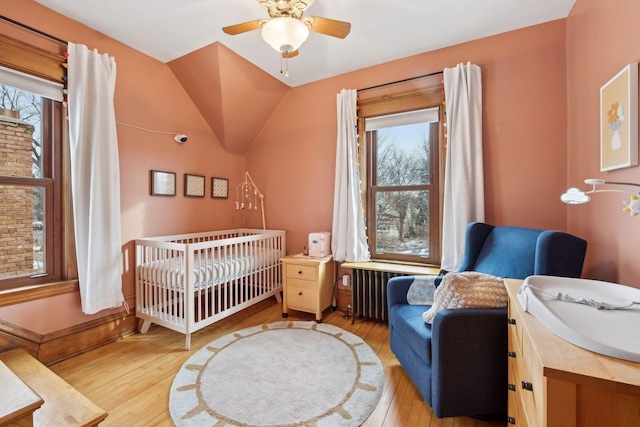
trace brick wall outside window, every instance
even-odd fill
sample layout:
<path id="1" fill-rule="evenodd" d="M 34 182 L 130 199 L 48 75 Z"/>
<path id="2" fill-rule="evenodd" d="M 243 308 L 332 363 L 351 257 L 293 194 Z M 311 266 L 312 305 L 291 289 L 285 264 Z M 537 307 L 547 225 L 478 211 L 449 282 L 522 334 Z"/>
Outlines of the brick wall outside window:
<path id="1" fill-rule="evenodd" d="M 33 228 L 42 228 L 34 222 L 34 203 L 33 188 L 24 186 L 0 185 L 0 252 L 0 278 L 34 273 L 34 235 L 42 232 Z M 32 177 L 32 136 L 35 129 L 32 125 L 20 120 L 0 115 L 0 174 L 7 176 Z M 35 244 L 42 245 L 42 241 Z"/>

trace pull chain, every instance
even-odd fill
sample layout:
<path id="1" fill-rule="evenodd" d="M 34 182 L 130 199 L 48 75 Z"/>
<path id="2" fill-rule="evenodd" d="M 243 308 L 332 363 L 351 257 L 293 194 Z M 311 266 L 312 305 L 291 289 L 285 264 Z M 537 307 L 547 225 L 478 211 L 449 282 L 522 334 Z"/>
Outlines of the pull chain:
<path id="1" fill-rule="evenodd" d="M 281 69 L 280 71 L 282 75 L 283 73 L 285 77 L 289 77 L 288 64 L 288 58 L 281 56 Z M 284 68 L 283 66 L 284 63 Z"/>

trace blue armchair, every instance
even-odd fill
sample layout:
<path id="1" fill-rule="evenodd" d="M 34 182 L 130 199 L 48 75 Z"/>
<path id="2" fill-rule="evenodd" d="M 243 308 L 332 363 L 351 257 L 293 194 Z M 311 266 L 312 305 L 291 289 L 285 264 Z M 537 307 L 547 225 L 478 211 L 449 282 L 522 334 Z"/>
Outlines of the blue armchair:
<path id="1" fill-rule="evenodd" d="M 489 416 L 507 413 L 507 309 L 480 309 L 474 308 L 446 309 L 438 312 L 430 325 L 425 323 L 421 316 L 430 306 L 407 304 L 407 293 L 413 279 L 410 275 L 390 278 L 387 288 L 387 296 L 390 342 L 391 349 L 437 417 L 464 416 Z M 474 271 L 504 278 L 524 279 L 531 275 L 548 275 L 580 278 L 587 244 L 584 240 L 563 232 L 504 226 L 499 227 L 477 222 L 467 225 L 464 258 L 459 271 Z"/>

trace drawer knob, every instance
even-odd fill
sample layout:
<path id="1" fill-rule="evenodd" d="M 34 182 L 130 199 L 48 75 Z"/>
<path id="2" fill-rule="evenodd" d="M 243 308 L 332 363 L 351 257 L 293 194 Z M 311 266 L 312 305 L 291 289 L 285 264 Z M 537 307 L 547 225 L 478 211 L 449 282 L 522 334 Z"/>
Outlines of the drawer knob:
<path id="1" fill-rule="evenodd" d="M 516 423 L 516 422 L 515 418 L 511 417 L 507 417 L 507 421 L 510 425 L 511 424 L 515 425 Z"/>
<path id="2" fill-rule="evenodd" d="M 508 384 L 508 390 L 512 391 L 516 391 L 516 387 L 515 384 Z"/>
<path id="3" fill-rule="evenodd" d="M 515 325 L 516 323 L 516 319 L 512 318 L 508 318 L 507 320 L 508 324 Z"/>
<path id="4" fill-rule="evenodd" d="M 304 294 L 301 292 L 299 292 L 298 295 L 301 296 Z"/>
<path id="5" fill-rule="evenodd" d="M 523 381 L 521 382 L 522 388 L 522 389 L 530 391 L 533 391 L 533 386 L 531 382 Z"/>
<path id="6" fill-rule="evenodd" d="M 302 271 L 298 271 L 298 274 L 301 275 L 302 273 Z"/>
<path id="7" fill-rule="evenodd" d="M 508 357 L 515 358 L 516 358 L 516 352 L 514 351 L 508 351 Z"/>

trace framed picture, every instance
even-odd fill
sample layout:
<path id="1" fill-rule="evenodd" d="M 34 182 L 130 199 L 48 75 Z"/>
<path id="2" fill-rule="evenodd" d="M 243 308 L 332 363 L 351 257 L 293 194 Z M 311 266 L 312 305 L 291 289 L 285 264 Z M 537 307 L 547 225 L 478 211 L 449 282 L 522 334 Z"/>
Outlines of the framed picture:
<path id="1" fill-rule="evenodd" d="M 205 177 L 199 175 L 185 174 L 184 193 L 185 197 L 204 197 L 205 193 Z"/>
<path id="2" fill-rule="evenodd" d="M 176 173 L 163 171 L 151 170 L 150 173 L 150 194 L 153 196 L 176 196 Z"/>
<path id="3" fill-rule="evenodd" d="M 212 177 L 211 180 L 211 198 L 228 198 L 228 179 Z"/>
<path id="4" fill-rule="evenodd" d="M 630 63 L 600 89 L 600 147 L 601 159 L 600 170 L 605 171 L 638 165 L 638 63 Z"/>

